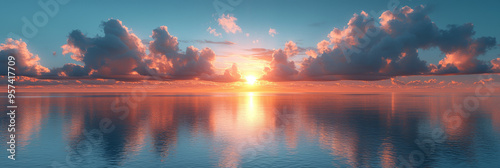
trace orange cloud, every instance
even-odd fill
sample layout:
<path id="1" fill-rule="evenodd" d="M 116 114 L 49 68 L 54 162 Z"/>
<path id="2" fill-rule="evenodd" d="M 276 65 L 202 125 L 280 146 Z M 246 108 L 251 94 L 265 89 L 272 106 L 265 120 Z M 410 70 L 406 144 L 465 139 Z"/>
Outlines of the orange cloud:
<path id="1" fill-rule="evenodd" d="M 4 43 L 0 44 L 0 58 L 2 58 L 0 68 L 4 69 L 0 75 L 7 75 L 7 71 L 8 61 L 7 56 L 14 56 L 16 60 L 15 59 L 16 65 L 16 75 L 35 76 L 41 75 L 45 73 L 49 72 L 49 69 L 43 66 L 39 63 L 40 58 L 29 51 L 26 43 L 21 40 L 15 40 L 8 38 Z"/>
<path id="2" fill-rule="evenodd" d="M 493 67 L 491 68 L 497 72 L 500 72 L 500 58 L 497 58 L 490 61 L 490 62 L 492 65 Z"/>
<path id="3" fill-rule="evenodd" d="M 287 55 L 291 57 L 292 56 L 294 56 L 298 54 L 299 52 L 297 45 L 293 41 L 289 41 L 285 44 L 285 48 L 284 49 Z"/>

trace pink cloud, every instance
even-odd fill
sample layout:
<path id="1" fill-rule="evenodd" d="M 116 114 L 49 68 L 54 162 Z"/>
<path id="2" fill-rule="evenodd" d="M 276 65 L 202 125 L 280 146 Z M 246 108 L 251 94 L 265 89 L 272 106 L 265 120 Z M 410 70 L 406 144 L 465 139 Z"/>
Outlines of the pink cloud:
<path id="1" fill-rule="evenodd" d="M 317 44 L 317 48 L 320 55 L 321 54 L 327 52 L 328 52 L 332 49 L 329 49 L 330 42 L 325 40 L 323 40 Z"/>
<path id="2" fill-rule="evenodd" d="M 277 33 L 276 30 L 271 28 L 270 27 L 268 34 L 269 32 L 269 36 L 270 34 L 273 38 Z"/>
<path id="3" fill-rule="evenodd" d="M 316 51 L 312 50 L 307 50 L 306 53 L 306 55 L 310 56 L 314 58 L 316 58 L 318 54 L 317 55 Z"/>
<path id="4" fill-rule="evenodd" d="M 238 32 L 242 32 L 241 28 L 235 23 L 238 20 L 235 17 L 228 14 L 226 15 L 223 14 L 218 20 L 219 25 L 224 29 L 226 33 L 232 33 L 234 34 Z"/>
<path id="5" fill-rule="evenodd" d="M 217 30 L 210 27 L 206 30 L 211 34 L 212 34 L 217 37 L 222 37 L 222 34 L 221 33 L 217 33 L 216 31 Z"/>
<path id="6" fill-rule="evenodd" d="M 16 64 L 16 75 L 35 76 L 41 75 L 45 73 L 49 72 L 49 69 L 43 66 L 39 63 L 40 58 L 29 51 L 26 43 L 21 40 L 15 40 L 8 37 L 4 43 L 0 44 L 0 58 L 2 58 L 0 68 L 4 69 L 0 75 L 7 75 L 7 66 L 8 56 L 14 56 Z"/>

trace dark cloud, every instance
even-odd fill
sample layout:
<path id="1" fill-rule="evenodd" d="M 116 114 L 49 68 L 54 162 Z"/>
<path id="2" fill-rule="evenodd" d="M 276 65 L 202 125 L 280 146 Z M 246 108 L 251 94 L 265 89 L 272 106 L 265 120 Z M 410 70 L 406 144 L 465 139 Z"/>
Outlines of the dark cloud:
<path id="1" fill-rule="evenodd" d="M 290 41 L 286 43 L 285 49 L 281 49 L 275 50 L 274 51 L 272 55 L 272 59 L 268 67 L 265 67 L 264 72 L 265 73 L 262 77 L 262 79 L 270 81 L 278 81 L 297 80 L 296 76 L 297 76 L 298 72 L 296 69 L 294 61 L 288 61 L 288 58 L 292 56 L 297 54 L 296 50 L 297 50 L 295 43 L 294 43 Z"/>
<path id="2" fill-rule="evenodd" d="M 66 73 L 67 76 L 76 75 L 80 76 L 85 72 L 90 72 L 89 75 L 100 78 L 115 78 L 119 76 L 128 77 L 126 76 L 137 74 L 136 68 L 143 67 L 144 63 L 142 61 L 146 55 L 145 53 L 146 49 L 139 38 L 134 34 L 130 32 L 128 28 L 123 25 L 121 21 L 115 19 L 111 19 L 101 24 L 104 31 L 104 36 L 88 37 L 79 30 L 72 31 L 68 37 L 67 44 L 63 45 L 63 54 L 72 53 L 71 57 L 76 60 L 85 63 L 83 67 L 71 65 L 66 66 L 61 69 L 56 69 L 56 71 L 67 72 L 69 67 L 75 68 L 77 69 L 70 71 L 74 73 Z"/>
<path id="3" fill-rule="evenodd" d="M 486 53 L 486 51 L 490 49 L 496 45 L 496 39 L 493 37 L 481 37 L 476 39 L 472 38 L 475 33 L 473 29 L 473 25 L 469 23 L 470 24 L 459 25 L 461 26 L 453 25 L 448 26 L 448 30 L 440 30 L 439 37 L 437 43 L 442 52 L 446 54 L 446 57 L 440 61 L 438 67 L 432 69 L 432 73 L 442 73 L 446 74 L 449 69 L 454 69 L 456 73 L 464 73 L 468 74 L 477 73 L 483 73 L 492 72 L 492 67 L 485 62 L 477 59 L 477 57 Z"/>
<path id="4" fill-rule="evenodd" d="M 64 67 L 54 68 L 49 71 L 51 72 L 46 73 L 41 76 L 38 77 L 41 78 L 48 78 L 46 79 L 55 78 L 53 79 L 62 78 L 84 78 L 88 77 L 91 70 L 92 69 L 86 68 L 83 66 L 71 63 L 68 63 L 63 66 Z"/>
<path id="5" fill-rule="evenodd" d="M 241 77 L 237 71 L 236 64 L 228 73 L 228 71 L 222 76 L 215 74 L 215 68 L 213 65 L 215 58 L 215 52 L 208 48 L 200 50 L 192 46 L 187 47 L 185 54 L 180 52 L 179 51 L 177 38 L 170 35 L 166 26 L 163 26 L 153 30 L 153 35 L 151 36 L 154 40 L 150 42 L 149 47 L 150 54 L 149 57 L 150 62 L 148 63 L 149 67 L 157 73 L 169 79 L 193 79 L 212 80 L 222 82 L 230 82 L 236 80 L 231 77 L 237 78 Z M 232 71 L 235 67 L 236 72 Z M 226 78 L 222 79 L 222 77 L 228 77 Z"/>
<path id="6" fill-rule="evenodd" d="M 492 72 L 492 66 L 476 58 L 484 54 L 497 43 L 494 37 L 484 37 L 474 38 L 473 24 L 451 25 L 444 29 L 439 29 L 428 15 L 429 11 L 423 6 L 419 6 L 413 9 L 406 6 L 402 8 L 384 12 L 380 17 L 380 24 L 364 12 L 354 15 L 349 22 L 347 27 L 342 30 L 335 28 L 328 36 L 330 40 L 318 43 L 318 56 L 304 59 L 300 72 L 297 77 L 301 80 L 340 80 L 344 79 L 359 80 L 373 80 L 386 79 L 396 76 L 419 75 L 435 75 L 485 73 Z M 437 47 L 447 56 L 437 65 L 429 65 L 418 57 L 418 49 L 427 49 Z"/>
<path id="7" fill-rule="evenodd" d="M 118 20 L 111 19 L 101 24 L 104 31 L 104 36 L 99 36 L 92 38 L 85 35 L 79 30 L 75 30 L 71 32 L 68 38 L 67 44 L 63 45 L 63 54 L 71 53 L 72 58 L 83 63 L 83 66 L 74 64 L 67 64 L 60 68 L 53 68 L 50 73 L 46 73 L 40 78 L 92 78 L 113 79 L 127 81 L 131 81 L 142 80 L 154 75 L 156 80 L 176 80 L 193 79 L 212 80 L 222 82 L 230 82 L 239 80 L 239 73 L 236 67 L 231 68 L 223 75 L 219 75 L 215 74 L 215 69 L 213 65 L 215 58 L 215 54 L 210 48 L 198 49 L 193 46 L 187 47 L 185 52 L 180 52 L 178 39 L 170 34 L 166 26 L 162 26 L 153 30 L 151 36 L 153 41 L 141 40 Z M 199 42 L 230 45 L 234 43 L 228 41 L 222 42 L 217 42 L 205 40 Z M 148 48 L 145 47 L 145 42 L 148 42 Z M 146 49 L 149 49 L 149 54 L 146 54 Z"/>
<path id="8" fill-rule="evenodd" d="M 151 59 L 152 63 L 150 67 L 162 75 L 172 79 L 194 79 L 203 75 L 214 75 L 214 68 L 212 64 L 215 58 L 215 53 L 211 49 L 207 48 L 200 50 L 192 46 L 188 46 L 185 53 L 180 53 L 179 51 L 177 38 L 169 34 L 166 26 L 163 26 L 153 30 L 153 35 L 151 36 L 154 40 L 149 43 L 150 56 L 149 59 Z"/>

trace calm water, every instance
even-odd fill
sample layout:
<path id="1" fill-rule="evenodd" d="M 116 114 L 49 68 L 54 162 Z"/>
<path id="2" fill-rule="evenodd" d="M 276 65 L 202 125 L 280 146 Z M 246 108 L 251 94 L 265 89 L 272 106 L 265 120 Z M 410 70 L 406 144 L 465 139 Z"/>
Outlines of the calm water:
<path id="1" fill-rule="evenodd" d="M 0 133 L 4 152 L 0 163 L 1 167 L 48 167 L 52 165 L 73 167 L 392 167 L 412 163 L 421 167 L 500 167 L 500 96 L 481 97 L 471 113 L 463 108 L 465 98 L 471 94 L 414 94 L 392 93 L 370 94 L 321 94 L 317 93 L 293 94 L 256 93 L 158 94 L 150 93 L 143 99 L 122 97 L 123 93 L 26 93 L 18 94 L 17 139 L 17 161 L 8 160 L 6 150 L 8 116 L 2 115 Z M 444 116 L 448 110 L 453 110 L 454 105 L 461 106 L 466 115 L 455 113 Z M 0 108 L 6 112 L 5 103 Z"/>

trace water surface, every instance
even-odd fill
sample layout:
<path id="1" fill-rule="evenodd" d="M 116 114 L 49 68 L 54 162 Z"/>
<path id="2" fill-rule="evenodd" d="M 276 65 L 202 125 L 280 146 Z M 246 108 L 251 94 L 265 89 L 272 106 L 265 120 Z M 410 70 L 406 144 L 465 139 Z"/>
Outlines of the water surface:
<path id="1" fill-rule="evenodd" d="M 0 132 L 4 154 L 0 160 L 2 167 L 140 167 L 392 167 L 408 164 L 421 167 L 500 167 L 500 98 L 494 95 L 489 97 L 476 97 L 472 94 L 434 93 L 429 94 L 399 93 L 354 94 L 330 93 L 208 93 L 188 94 L 148 93 L 143 96 L 131 96 L 127 93 L 19 93 L 18 98 L 17 133 L 17 161 L 8 160 L 6 150 L 8 116 L 2 116 Z M 464 108 L 464 100 L 479 99 L 472 112 Z M 466 115 L 455 114 L 456 109 L 462 109 Z M 0 108 L 7 111 L 5 102 Z"/>

